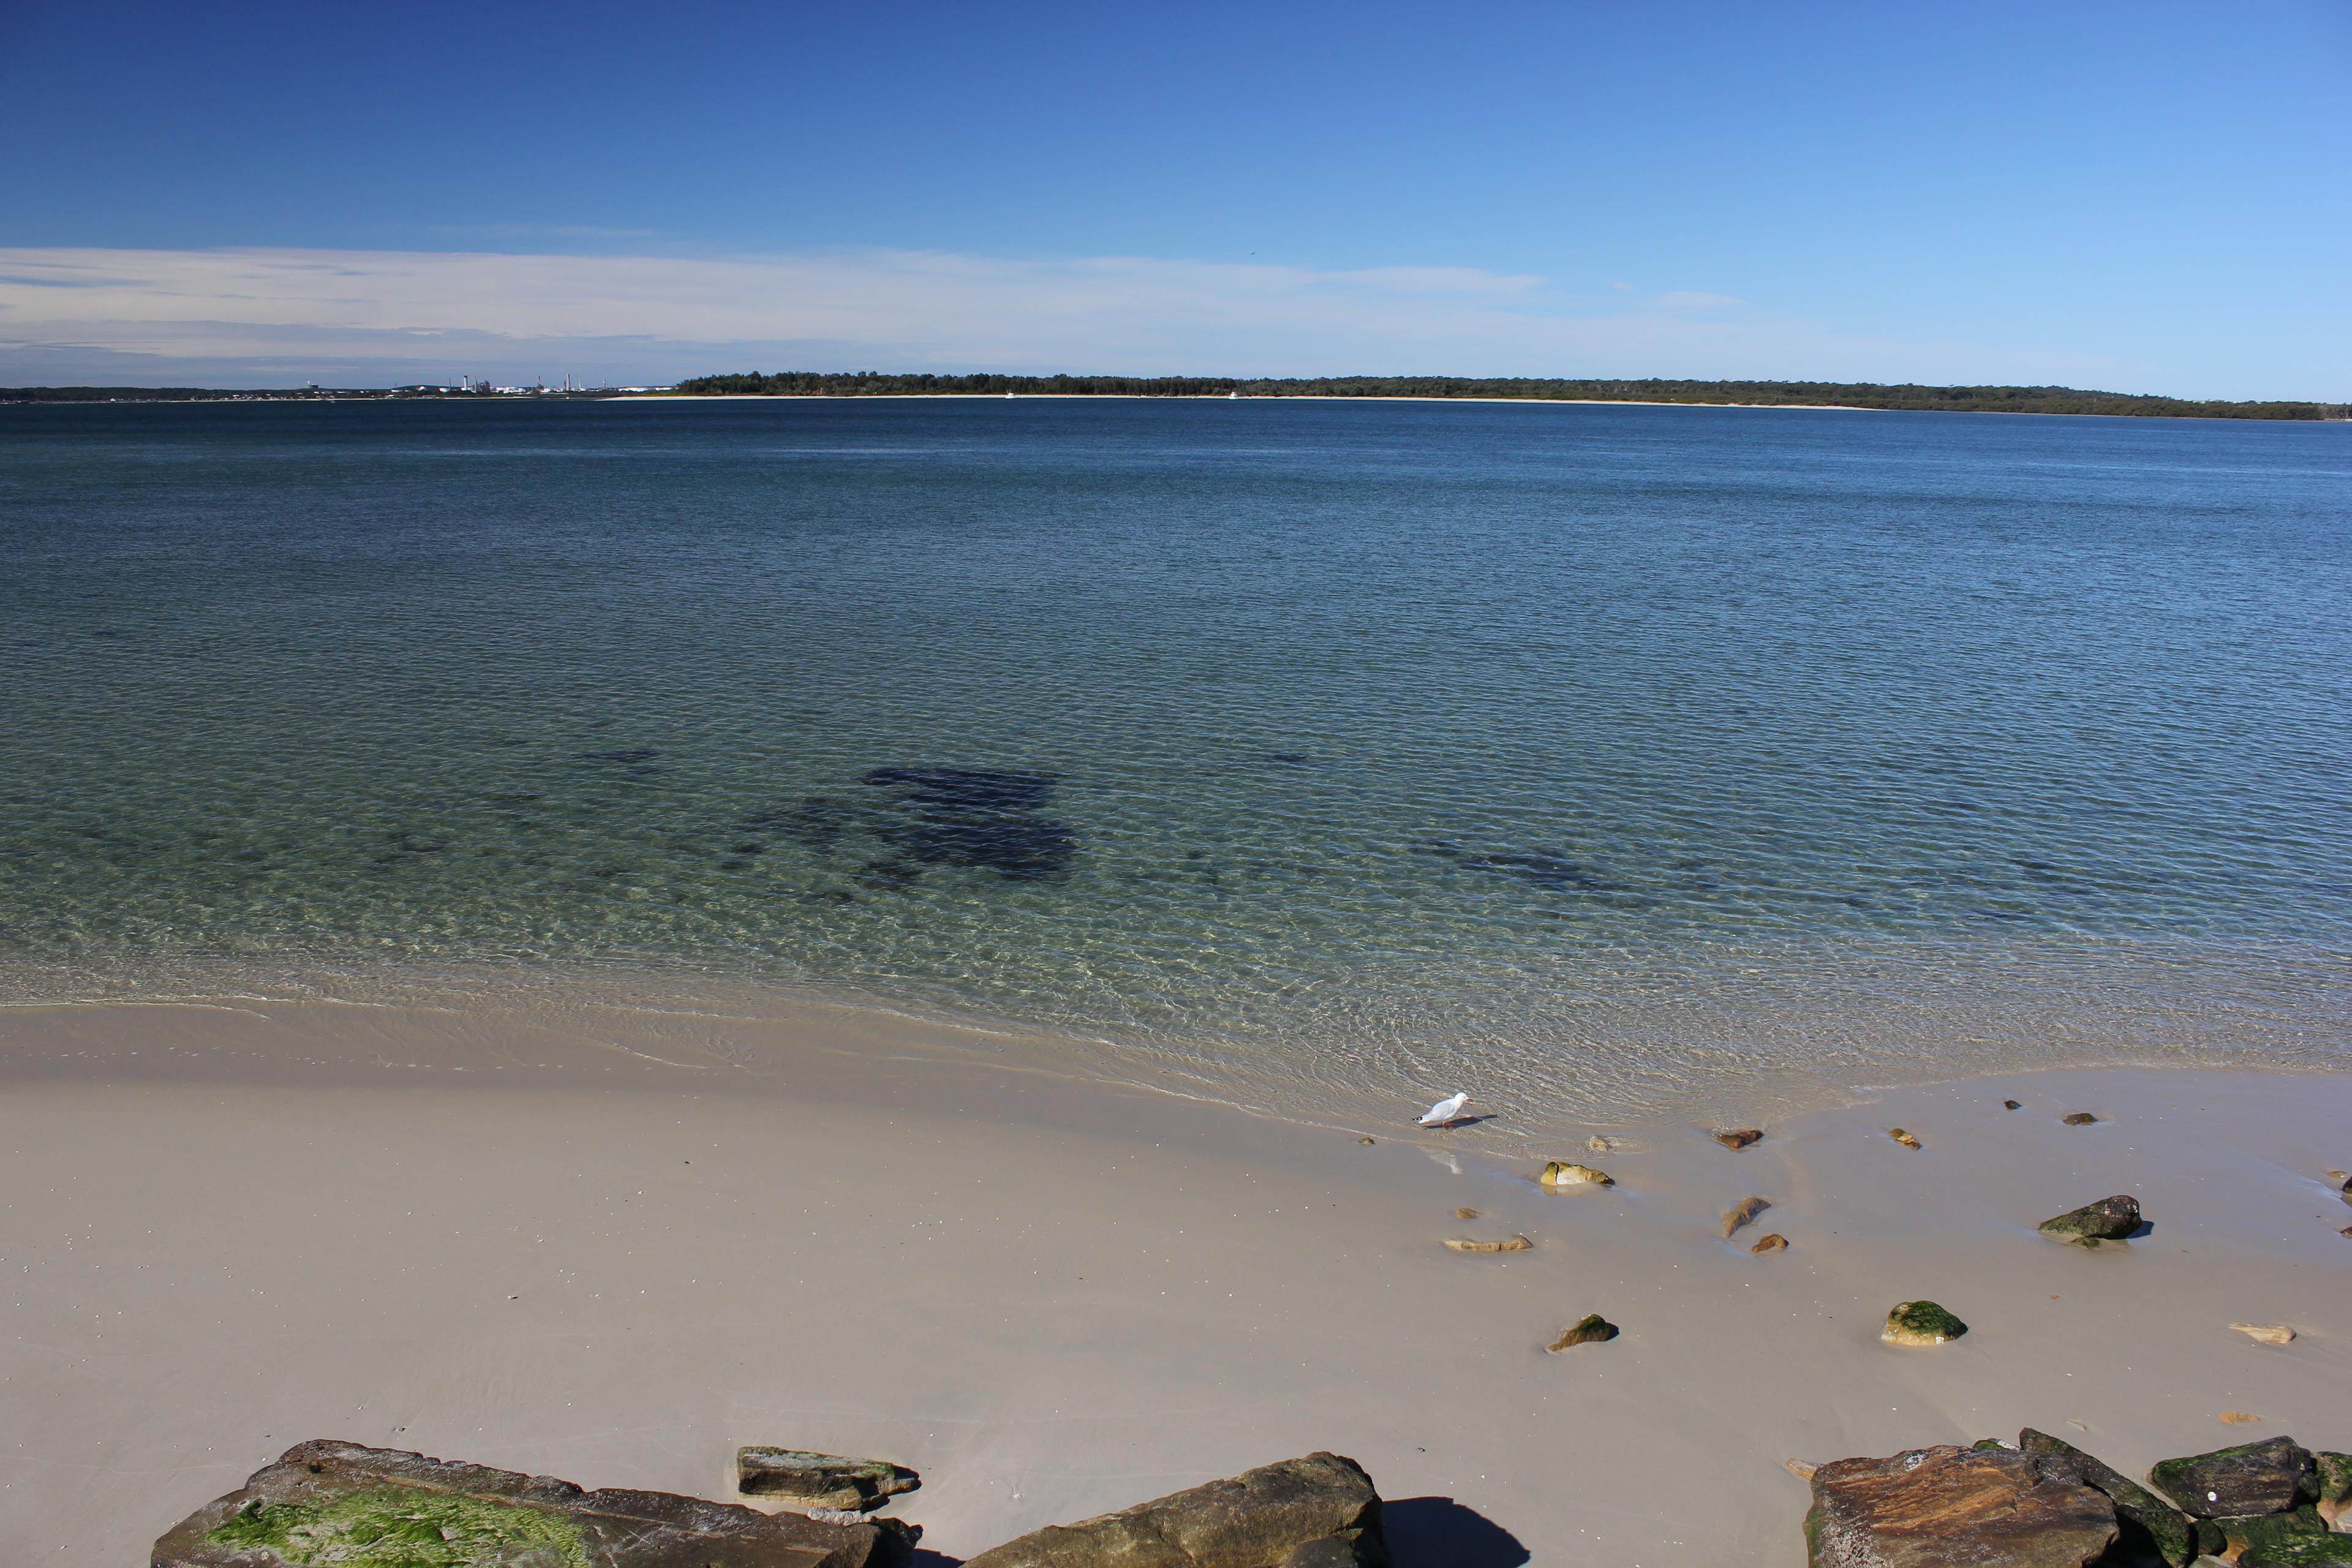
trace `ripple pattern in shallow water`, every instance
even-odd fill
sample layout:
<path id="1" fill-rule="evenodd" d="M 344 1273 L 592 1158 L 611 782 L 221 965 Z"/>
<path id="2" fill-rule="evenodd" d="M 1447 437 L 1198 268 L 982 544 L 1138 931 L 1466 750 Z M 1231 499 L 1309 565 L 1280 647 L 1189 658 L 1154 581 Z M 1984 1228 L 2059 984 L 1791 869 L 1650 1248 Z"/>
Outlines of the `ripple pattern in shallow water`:
<path id="1" fill-rule="evenodd" d="M 1076 1026 L 1182 1057 L 1357 1086 L 1468 1078 L 1553 1100 L 1633 1100 L 1724 1068 L 1834 1061 L 1855 1073 L 1980 1056 L 2234 1054 L 2283 1062 L 2342 1059 L 2344 955 L 2352 946 L 2350 428 L 2225 423 L 1442 405 L 1002 402 L 35 408 L 0 421 L 0 980 L 24 994 L 68 973 L 205 957 L 332 964 L 531 960 L 711 966 Z"/>

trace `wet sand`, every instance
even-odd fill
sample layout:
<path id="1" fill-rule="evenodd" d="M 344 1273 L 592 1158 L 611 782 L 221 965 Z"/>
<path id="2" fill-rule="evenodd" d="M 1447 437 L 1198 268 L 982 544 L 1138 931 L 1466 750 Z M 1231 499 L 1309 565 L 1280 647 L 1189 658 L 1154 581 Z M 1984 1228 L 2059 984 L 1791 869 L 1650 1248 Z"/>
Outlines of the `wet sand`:
<path id="1" fill-rule="evenodd" d="M 1320 1447 L 1358 1457 L 1390 1497 L 1402 1563 L 1799 1564 L 1806 1488 L 1781 1465 L 2045 1427 L 2137 1474 L 2156 1458 L 2277 1434 L 2352 1448 L 2352 1213 L 2320 1177 L 2352 1163 L 2352 1077 L 2101 1068 L 1920 1086 L 1766 1121 L 1763 1142 L 1732 1153 L 1694 1122 L 1611 1128 L 1495 1121 L 1435 1134 L 1385 1121 L 1311 1125 L 1103 1080 L 1039 1041 L 819 1006 L 781 1019 L 756 1071 L 732 1063 L 695 1023 L 422 1008 L 235 1002 L 0 1010 L 1 1561 L 134 1563 L 167 1525 L 300 1438 L 330 1436 L 611 1484 L 730 1495 L 733 1448 L 755 1441 L 891 1458 L 925 1476 L 893 1509 L 953 1560 L 1016 1534 Z M 2038 1220 L 2114 1192 L 2137 1194 L 2153 1226 L 2143 1238 L 2088 1253 L 2036 1236 Z M 1924 1296 L 1952 1309 L 1973 1331 L 1934 1350 L 1879 1343 L 1885 1309 Z M 1599 1165 L 1616 1187 L 1554 1195 L 1532 1180 L 1546 1157 Z M 1622 1327 L 1617 1340 L 1548 1357 L 1540 1347 L 1591 1310 Z M 1445 1238 L 1523 1234 L 1532 1251 L 1463 1256 Z M 1728 1242 L 1719 1215 L 1749 1194 L 1774 1205 Z M 2291 1324 L 2292 1344 L 2256 1345 L 2231 1321 Z"/>

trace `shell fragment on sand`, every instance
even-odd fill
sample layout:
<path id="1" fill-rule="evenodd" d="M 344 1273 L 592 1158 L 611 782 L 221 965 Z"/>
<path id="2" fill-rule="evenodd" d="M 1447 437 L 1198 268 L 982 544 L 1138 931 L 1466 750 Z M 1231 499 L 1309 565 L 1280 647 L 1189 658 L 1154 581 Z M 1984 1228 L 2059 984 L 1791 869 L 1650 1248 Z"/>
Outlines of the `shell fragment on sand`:
<path id="1" fill-rule="evenodd" d="M 1738 1129 L 1734 1130 L 1719 1130 L 1711 1134 L 1714 1140 L 1727 1148 L 1737 1151 L 1746 1149 L 1761 1140 L 1764 1135 L 1760 1129 Z"/>
<path id="2" fill-rule="evenodd" d="M 1721 1216 L 1723 1237 L 1728 1238 L 1740 1228 L 1751 1223 L 1761 1214 L 1772 1206 L 1769 1200 L 1752 1194 L 1742 1199 Z"/>
<path id="3" fill-rule="evenodd" d="M 1582 1187 L 1610 1187 L 1615 1184 L 1613 1179 L 1606 1173 L 1588 1165 L 1566 1162 L 1554 1161 L 1548 1163 L 1539 1176 L 1541 1184 L 1557 1189 Z"/>
<path id="4" fill-rule="evenodd" d="M 1479 1217 L 1480 1211 L 1473 1207 L 1460 1206 L 1454 1211 L 1456 1218 L 1462 1220 L 1472 1220 Z"/>
<path id="5" fill-rule="evenodd" d="M 2265 1418 L 2259 1414 L 2234 1410 L 2225 1410 L 2218 1413 L 2218 1419 L 2225 1423 L 2233 1425 L 2258 1424 Z"/>
<path id="6" fill-rule="evenodd" d="M 1486 1240 L 1460 1237 L 1446 1238 L 1445 1247 L 1459 1253 L 1490 1254 L 1532 1250 L 1533 1242 L 1524 1235 L 1517 1235 L 1506 1239 Z"/>
<path id="7" fill-rule="evenodd" d="M 1923 1148 L 1918 1139 L 1905 1129 L 1899 1127 L 1889 1130 L 1889 1136 L 1895 1142 L 1914 1151 L 1917 1151 Z"/>
<path id="8" fill-rule="evenodd" d="M 1768 1234 L 1754 1243 L 1749 1249 L 1751 1253 L 1760 1255 L 1765 1253 L 1786 1250 L 1789 1245 L 1786 1237 L 1776 1232 Z"/>
<path id="9" fill-rule="evenodd" d="M 781 1499 L 820 1509 L 837 1510 L 871 1509 L 891 1496 L 916 1489 L 921 1484 L 916 1473 L 891 1463 L 766 1446 L 749 1446 L 739 1448 L 737 1457 L 739 1490 L 745 1495 Z"/>
<path id="10" fill-rule="evenodd" d="M 1615 1339 L 1621 1331 L 1596 1313 L 1588 1315 L 1568 1329 L 1554 1342 L 1546 1348 L 1548 1353 L 1560 1353 L 1582 1344 L 1602 1342 Z"/>
<path id="11" fill-rule="evenodd" d="M 1891 1344 L 1921 1346 L 1942 1344 L 1966 1335 L 1969 1326 L 1935 1302 L 1924 1300 L 1900 1303 L 1890 1310 L 1879 1338 Z"/>
<path id="12" fill-rule="evenodd" d="M 2240 1321 L 2229 1325 L 2232 1330 L 2245 1334 L 2258 1343 L 2275 1346 L 2287 1344 L 2296 1337 L 2294 1331 L 2290 1326 L 2276 1324 L 2260 1324 Z"/>

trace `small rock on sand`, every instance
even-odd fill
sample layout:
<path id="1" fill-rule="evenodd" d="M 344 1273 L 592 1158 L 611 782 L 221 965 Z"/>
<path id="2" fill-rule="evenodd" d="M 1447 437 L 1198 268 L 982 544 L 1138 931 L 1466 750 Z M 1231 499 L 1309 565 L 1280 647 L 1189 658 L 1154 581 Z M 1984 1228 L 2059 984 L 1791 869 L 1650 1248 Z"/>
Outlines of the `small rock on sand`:
<path id="1" fill-rule="evenodd" d="M 2003 1101 L 2004 1109 L 2013 1110 L 2022 1108 L 2021 1102 L 2013 1099 L 2008 1099 Z"/>
<path id="2" fill-rule="evenodd" d="M 1920 1142 L 1912 1134 L 1903 1128 L 1898 1127 L 1889 1130 L 1889 1135 L 1893 1141 L 1916 1152 L 1922 1148 Z"/>
<path id="3" fill-rule="evenodd" d="M 1368 1134 L 1356 1139 L 1360 1145 L 1373 1145 L 1376 1141 Z"/>
<path id="4" fill-rule="evenodd" d="M 1584 1147 L 1588 1152 L 1605 1153 L 1615 1146 L 1613 1141 L 1603 1135 L 1595 1134 L 1591 1136 L 1585 1141 Z"/>
<path id="5" fill-rule="evenodd" d="M 1760 1141 L 1764 1134 L 1758 1129 L 1718 1130 L 1711 1135 L 1717 1142 L 1731 1150 L 1743 1150 Z"/>
<path id="6" fill-rule="evenodd" d="M 2256 1413 L 2231 1410 L 2218 1412 L 2218 1418 L 2227 1424 L 2237 1425 L 2260 1423 L 2265 1418 Z"/>
<path id="7" fill-rule="evenodd" d="M 1722 1215 L 1723 1236 L 1727 1238 L 1739 1229 L 1751 1223 L 1761 1214 L 1772 1206 L 1769 1201 L 1760 1196 L 1750 1194 Z"/>
<path id="8" fill-rule="evenodd" d="M 1961 1337 L 1969 1331 L 1966 1324 L 1937 1303 L 1925 1300 L 1901 1303 L 1890 1310 L 1880 1336 L 1885 1342 L 1903 1345 L 1938 1345 Z"/>
<path id="9" fill-rule="evenodd" d="M 2242 1322 L 2231 1322 L 2231 1329 L 2247 1335 L 2259 1343 L 2269 1345 L 2284 1345 L 2292 1342 L 2295 1336 L 2292 1328 L 2285 1325 Z"/>
<path id="10" fill-rule="evenodd" d="M 2127 1194 L 2116 1194 L 2043 1221 L 2038 1228 L 2042 1234 L 2052 1238 L 2088 1247 L 2097 1247 L 2103 1241 L 2125 1239 L 2144 1222 L 2137 1199 Z"/>
<path id="11" fill-rule="evenodd" d="M 1610 1187 L 1614 1185 L 1613 1178 L 1595 1168 L 1579 1163 L 1554 1161 L 1547 1164 L 1539 1178 L 1542 1184 L 1556 1188 L 1584 1186 Z"/>
<path id="12" fill-rule="evenodd" d="M 1752 1255 L 1786 1250 L 1789 1245 L 1786 1238 L 1779 1233 L 1770 1233 L 1755 1242 L 1750 1248 Z"/>
<path id="13" fill-rule="evenodd" d="M 1559 1338 L 1547 1347 L 1548 1353 L 1559 1353 L 1580 1345 L 1594 1342 L 1603 1342 L 1617 1337 L 1620 1331 L 1618 1328 L 1596 1313 L 1590 1314 L 1565 1331 Z"/>
<path id="14" fill-rule="evenodd" d="M 2079 1111 L 2066 1115 L 2063 1120 L 2063 1124 L 2070 1126 L 2083 1126 L 2095 1123 L 2099 1119 L 2091 1113 Z"/>
<path id="15" fill-rule="evenodd" d="M 1525 1235 L 1517 1235 L 1509 1238 L 1496 1240 L 1485 1240 L 1462 1237 L 1446 1238 L 1445 1247 L 1461 1253 L 1489 1254 L 1531 1250 L 1534 1244 Z"/>
<path id="16" fill-rule="evenodd" d="M 1455 1208 L 1454 1213 L 1457 1219 L 1465 1220 L 1471 1220 L 1479 1217 L 1479 1211 L 1473 1207 L 1463 1206 Z"/>

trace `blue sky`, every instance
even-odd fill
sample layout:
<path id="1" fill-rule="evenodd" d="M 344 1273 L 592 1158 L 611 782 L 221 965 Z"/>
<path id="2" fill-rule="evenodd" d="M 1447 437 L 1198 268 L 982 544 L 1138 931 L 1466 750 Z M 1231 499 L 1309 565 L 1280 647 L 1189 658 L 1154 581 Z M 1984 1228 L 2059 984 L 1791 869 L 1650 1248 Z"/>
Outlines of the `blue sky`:
<path id="1" fill-rule="evenodd" d="M 0 174 L 0 381 L 402 381 L 464 373 L 662 379 L 713 368 L 997 368 L 1260 374 L 1357 372 L 2042 381 L 2194 395 L 2352 398 L 2352 5 L 1641 5 L 129 6 L 0 0 L 0 92 L 17 141 Z"/>

